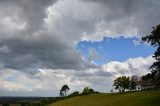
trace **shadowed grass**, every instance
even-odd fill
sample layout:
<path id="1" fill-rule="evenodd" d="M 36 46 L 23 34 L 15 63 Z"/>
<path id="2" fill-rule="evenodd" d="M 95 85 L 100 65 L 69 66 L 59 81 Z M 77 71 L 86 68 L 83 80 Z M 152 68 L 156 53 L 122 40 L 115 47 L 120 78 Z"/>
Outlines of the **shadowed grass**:
<path id="1" fill-rule="evenodd" d="M 119 94 L 98 94 L 87 96 L 81 96 L 70 98 L 60 101 L 57 102 L 50 105 L 48 106 L 160 106 L 160 90 L 151 90 L 147 91 L 142 91 L 129 93 Z"/>

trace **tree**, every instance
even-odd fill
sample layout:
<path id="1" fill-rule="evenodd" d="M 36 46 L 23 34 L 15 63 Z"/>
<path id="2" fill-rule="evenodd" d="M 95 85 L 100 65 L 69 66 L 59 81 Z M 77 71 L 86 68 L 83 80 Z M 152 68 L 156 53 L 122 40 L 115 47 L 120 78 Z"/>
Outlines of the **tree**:
<path id="1" fill-rule="evenodd" d="M 129 89 L 130 83 L 130 78 L 125 76 L 120 76 L 122 77 L 119 77 L 114 80 L 114 84 L 113 84 L 115 87 L 115 89 L 119 89 L 119 92 L 125 92 L 125 89 Z"/>
<path id="2" fill-rule="evenodd" d="M 150 69 L 152 69 L 151 74 L 146 76 L 149 77 L 153 77 L 151 78 L 152 80 L 155 84 L 155 86 L 159 86 L 160 84 L 160 25 L 157 25 L 157 27 L 153 27 L 152 26 L 153 30 L 150 35 L 143 37 L 142 36 L 142 41 L 146 42 L 151 44 L 151 46 L 155 47 L 157 50 L 154 52 L 153 57 L 155 60 L 155 62 L 151 65 Z"/>
<path id="3" fill-rule="evenodd" d="M 59 95 L 60 93 L 60 97 L 64 97 L 64 94 L 61 88 Z"/>
<path id="4" fill-rule="evenodd" d="M 83 90 L 82 94 L 85 94 L 83 95 L 89 94 L 89 87 L 85 87 Z"/>
<path id="5" fill-rule="evenodd" d="M 147 74 L 143 76 L 142 77 L 142 87 L 143 89 L 147 89 L 155 87 L 157 84 L 156 85 L 156 80 L 154 76 L 154 74 L 150 73 Z"/>
<path id="6" fill-rule="evenodd" d="M 136 88 L 136 79 L 137 81 L 136 76 L 132 76 L 130 82 L 130 91 L 137 89 Z"/>
<path id="7" fill-rule="evenodd" d="M 94 93 L 94 89 L 90 88 L 89 91 L 89 93 Z"/>
<path id="8" fill-rule="evenodd" d="M 66 93 L 71 89 L 67 86 L 69 85 L 63 85 L 60 91 L 60 95 L 64 96 L 68 96 L 67 95 Z"/>
<path id="9" fill-rule="evenodd" d="M 87 87 L 86 86 L 83 90 L 82 94 L 87 95 L 95 92 L 94 91 L 92 88 Z"/>

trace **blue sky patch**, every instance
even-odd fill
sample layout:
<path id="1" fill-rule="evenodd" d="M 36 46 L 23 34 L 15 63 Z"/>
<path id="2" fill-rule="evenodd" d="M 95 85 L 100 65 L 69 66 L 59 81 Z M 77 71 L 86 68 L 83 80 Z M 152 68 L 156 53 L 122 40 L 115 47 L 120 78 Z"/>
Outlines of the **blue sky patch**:
<path id="1" fill-rule="evenodd" d="M 97 64 L 105 64 L 106 62 L 113 61 L 124 61 L 128 59 L 129 58 L 143 57 L 147 57 L 154 53 L 155 49 L 155 48 L 152 47 L 143 43 L 136 44 L 133 42 L 138 41 L 138 38 L 126 38 L 122 37 L 116 38 L 110 38 L 104 37 L 102 41 L 80 41 L 77 45 L 77 49 L 82 53 L 85 58 L 88 58 L 90 54 L 90 49 L 94 49 L 97 53 L 98 54 L 99 54 L 101 58 L 97 60 L 92 60 Z"/>

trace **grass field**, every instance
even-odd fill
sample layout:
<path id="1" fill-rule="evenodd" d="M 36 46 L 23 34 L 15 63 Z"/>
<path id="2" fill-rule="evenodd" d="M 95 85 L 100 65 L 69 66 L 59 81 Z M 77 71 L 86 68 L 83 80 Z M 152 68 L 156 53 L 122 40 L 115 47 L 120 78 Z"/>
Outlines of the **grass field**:
<path id="1" fill-rule="evenodd" d="M 59 101 L 48 106 L 160 106 L 160 90 L 150 90 L 148 91 L 142 91 L 129 93 L 121 94 L 98 94 L 87 96 L 82 96 L 74 97 Z"/>

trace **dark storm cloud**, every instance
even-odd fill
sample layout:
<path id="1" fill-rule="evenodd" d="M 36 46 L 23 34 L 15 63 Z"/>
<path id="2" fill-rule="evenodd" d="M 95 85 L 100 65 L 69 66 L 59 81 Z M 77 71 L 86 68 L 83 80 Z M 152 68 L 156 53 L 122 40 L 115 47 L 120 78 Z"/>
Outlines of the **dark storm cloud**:
<path id="1" fill-rule="evenodd" d="M 81 57 L 81 54 L 76 50 L 72 38 L 71 41 L 69 36 L 67 39 L 66 35 L 70 35 L 68 34 L 74 35 L 70 32 L 67 32 L 67 27 L 63 29 L 57 25 L 57 28 L 61 31 L 66 30 L 65 36 L 61 35 L 57 34 L 58 31 L 48 32 L 46 30 L 43 25 L 44 25 L 44 20 L 47 16 L 46 9 L 58 0 L 34 0 L 36 1 L 28 0 L 2 0 L 1 2 L 0 0 L 1 10 L 2 10 L 6 11 L 1 15 L 4 15 L 0 17 L 7 17 L 14 18 L 16 17 L 18 21 L 21 20 L 21 21 L 26 23 L 25 28 L 24 30 L 17 32 L 11 36 L 7 33 L 3 33 L 1 34 L 0 47 L 3 49 L 7 48 L 9 52 L 1 52 L 0 55 L 0 61 L 3 65 L 5 68 L 9 68 L 21 70 L 25 70 L 27 72 L 35 73 L 34 69 L 42 68 L 63 69 L 74 69 L 78 70 L 81 69 L 85 69 L 88 67 L 95 67 L 95 66 L 87 61 L 83 61 Z M 3 40 L 3 36 L 9 36 L 7 39 L 7 37 Z M 3 32 L 3 30 L 0 31 Z"/>
<path id="2" fill-rule="evenodd" d="M 151 31 L 151 27 L 155 26 L 159 24 L 160 24 L 160 2 L 159 0 L 81 0 L 84 2 L 96 3 L 98 4 L 102 7 L 97 14 L 101 13 L 105 14 L 103 18 L 103 21 L 105 25 L 104 27 L 111 30 L 119 33 L 120 34 L 125 34 L 126 31 L 131 32 L 135 29 L 134 28 L 137 30 L 137 34 L 143 36 L 141 35 L 145 35 Z M 131 27 L 131 30 L 127 28 L 127 27 Z"/>
<path id="3" fill-rule="evenodd" d="M 160 2 L 157 0 L 153 1 L 149 0 L 98 0 L 75 0 L 74 2 L 71 0 L 7 0 L 1 0 L 0 3 L 0 43 L 0 63 L 6 68 L 11 68 L 21 70 L 30 70 L 31 72 L 36 68 L 70 69 L 75 69 L 77 70 L 97 67 L 89 61 L 101 58 L 91 50 L 89 60 L 83 59 L 81 54 L 76 50 L 76 43 L 81 40 L 84 34 L 89 38 L 93 39 L 93 35 L 95 35 L 97 39 L 104 36 L 108 36 L 105 34 L 100 36 L 95 33 L 104 32 L 102 31 L 116 32 L 116 34 L 124 34 L 124 37 L 127 32 L 131 33 L 135 27 L 138 31 L 138 34 L 143 34 L 154 25 L 158 24 L 160 17 L 159 12 Z M 99 75 L 103 75 L 103 73 L 96 73 Z M 50 6 L 50 12 L 48 9 Z"/>
<path id="4" fill-rule="evenodd" d="M 41 37 L 34 39 L 35 38 L 27 39 L 27 40 L 20 37 L 12 39 L 4 40 L 2 41 L 4 42 L 0 42 L 0 46 L 3 47 L 4 45 L 8 47 L 10 51 L 10 52 L 0 54 L 0 60 L 4 65 L 4 67 L 22 70 L 22 69 L 37 68 L 43 68 L 62 69 L 84 69 L 88 67 L 95 67 L 91 63 L 82 61 L 80 53 L 79 53 L 75 50 L 64 44 L 65 45 L 60 44 L 63 42 L 57 42 L 57 40 L 50 36 Z"/>

